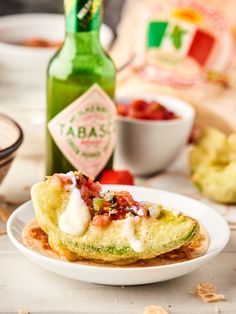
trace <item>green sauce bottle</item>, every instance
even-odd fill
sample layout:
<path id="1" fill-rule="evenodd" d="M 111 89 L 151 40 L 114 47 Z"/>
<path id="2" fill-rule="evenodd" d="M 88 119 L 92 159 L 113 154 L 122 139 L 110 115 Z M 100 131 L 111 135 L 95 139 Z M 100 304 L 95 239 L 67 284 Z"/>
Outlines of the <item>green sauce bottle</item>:
<path id="1" fill-rule="evenodd" d="M 66 32 L 64 44 L 51 60 L 48 69 L 47 96 L 47 151 L 46 170 L 48 176 L 54 173 L 67 172 L 76 169 L 80 170 L 88 176 L 98 177 L 104 169 L 112 168 L 112 157 L 115 144 L 115 123 L 116 109 L 113 100 L 115 89 L 116 70 L 112 61 L 102 49 L 99 38 L 99 33 L 102 20 L 101 16 L 102 0 L 65 0 Z"/>

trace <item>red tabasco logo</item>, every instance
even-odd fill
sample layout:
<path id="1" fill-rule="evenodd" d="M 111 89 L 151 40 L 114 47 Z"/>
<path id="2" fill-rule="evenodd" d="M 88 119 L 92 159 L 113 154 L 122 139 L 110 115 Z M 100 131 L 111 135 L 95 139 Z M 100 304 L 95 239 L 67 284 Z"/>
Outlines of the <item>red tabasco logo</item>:
<path id="1" fill-rule="evenodd" d="M 232 52 L 232 41 L 230 31 L 222 16 L 215 10 L 211 7 L 206 7 L 201 5 L 194 1 L 179 0 L 171 1 L 168 6 L 154 5 L 146 20 L 145 35 L 145 46 L 141 55 L 146 57 L 140 57 L 136 65 L 136 69 L 139 74 L 144 75 L 151 80 L 163 81 L 172 85 L 192 85 L 203 78 L 205 72 L 209 70 L 224 71 Z"/>
<path id="2" fill-rule="evenodd" d="M 88 176 L 96 177 L 102 170 L 105 166 L 114 150 L 115 142 L 115 122 L 116 112 L 115 105 L 109 96 L 96 84 L 95 84 L 84 94 L 67 107 L 49 122 L 48 127 L 51 134 L 56 144 L 63 154 L 74 167 L 76 169 L 78 169 Z"/>

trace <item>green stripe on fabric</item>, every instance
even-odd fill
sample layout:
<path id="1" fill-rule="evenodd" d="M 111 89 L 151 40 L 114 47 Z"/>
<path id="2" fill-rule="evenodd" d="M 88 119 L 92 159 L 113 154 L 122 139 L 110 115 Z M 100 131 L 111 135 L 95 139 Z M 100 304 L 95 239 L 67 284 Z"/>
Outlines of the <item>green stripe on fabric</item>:
<path id="1" fill-rule="evenodd" d="M 149 24 L 148 28 L 147 45 L 148 48 L 155 47 L 159 47 L 161 44 L 162 40 L 164 37 L 168 23 L 169 22 L 151 21 Z"/>

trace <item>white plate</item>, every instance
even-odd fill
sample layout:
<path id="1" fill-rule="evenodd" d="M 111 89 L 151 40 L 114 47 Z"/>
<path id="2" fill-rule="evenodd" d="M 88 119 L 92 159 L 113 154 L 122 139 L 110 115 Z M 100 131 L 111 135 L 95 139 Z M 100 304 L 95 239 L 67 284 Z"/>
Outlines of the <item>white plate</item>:
<path id="1" fill-rule="evenodd" d="M 190 198 L 161 190 L 139 187 L 130 186 L 106 185 L 103 189 L 122 190 L 126 190 L 130 192 L 136 200 L 144 200 L 162 204 L 168 208 L 175 209 L 198 220 L 208 232 L 210 239 L 209 249 L 205 255 L 189 261 L 168 265 L 162 266 L 127 268 L 118 268 L 84 265 L 56 260 L 42 255 L 26 247 L 23 242 L 21 234 L 24 227 L 28 222 L 34 218 L 34 214 L 31 202 L 27 202 L 21 206 L 13 213 L 8 221 L 7 228 L 8 235 L 13 244 L 27 257 L 36 264 L 50 271 L 73 279 L 100 284 L 113 285 L 137 285 L 158 282 L 178 277 L 188 273 L 200 267 L 219 253 L 225 246 L 229 239 L 229 228 L 223 217 L 206 205 Z"/>

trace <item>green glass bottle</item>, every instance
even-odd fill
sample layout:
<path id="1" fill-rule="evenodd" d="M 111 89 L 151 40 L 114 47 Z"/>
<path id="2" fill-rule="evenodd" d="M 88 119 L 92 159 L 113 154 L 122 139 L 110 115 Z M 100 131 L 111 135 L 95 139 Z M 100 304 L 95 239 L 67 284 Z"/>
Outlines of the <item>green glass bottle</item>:
<path id="1" fill-rule="evenodd" d="M 48 69 L 47 94 L 47 150 L 46 167 L 47 175 L 60 172 L 67 172 L 75 169 L 79 169 L 89 176 L 98 177 L 105 168 L 112 168 L 112 156 L 115 144 L 115 117 L 116 111 L 113 99 L 115 91 L 116 70 L 112 61 L 101 46 L 99 35 L 102 17 L 102 0 L 65 0 L 66 32 L 64 44 L 51 60 Z"/>

